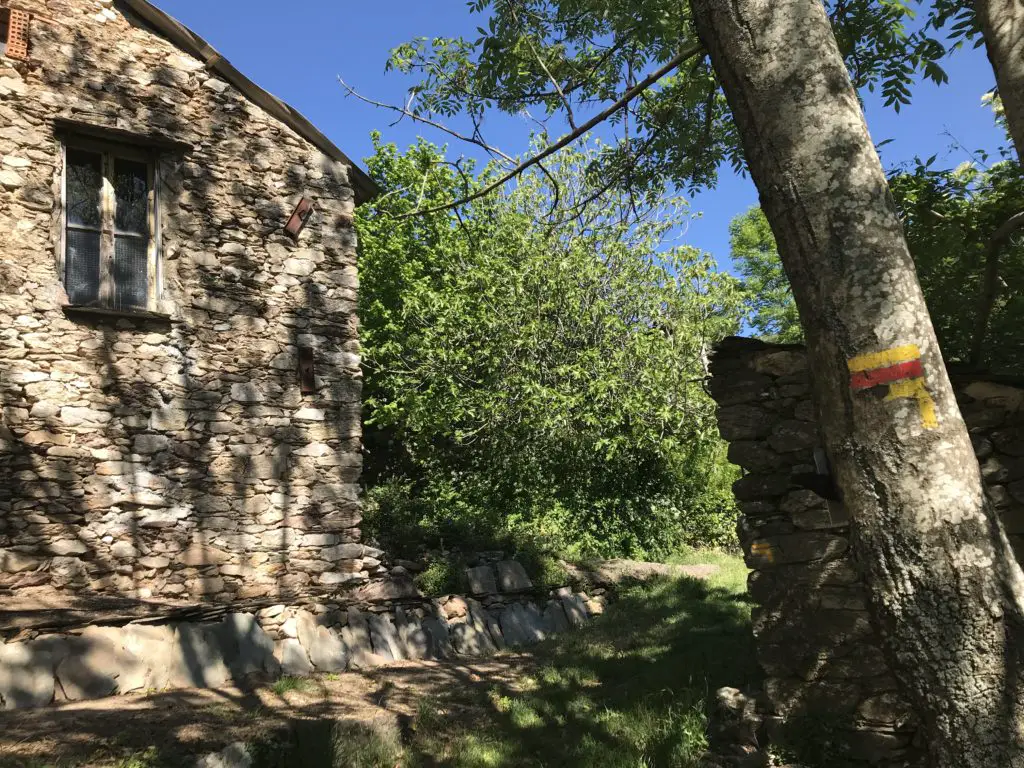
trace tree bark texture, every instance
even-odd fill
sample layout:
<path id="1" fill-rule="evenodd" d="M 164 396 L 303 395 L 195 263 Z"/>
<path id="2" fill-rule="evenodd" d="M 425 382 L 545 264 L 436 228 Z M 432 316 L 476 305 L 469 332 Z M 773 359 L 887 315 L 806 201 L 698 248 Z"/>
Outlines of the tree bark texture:
<path id="1" fill-rule="evenodd" d="M 983 33 L 989 59 L 995 72 L 997 86 L 1003 105 L 1010 132 L 1019 160 L 1024 164 L 1024 0 L 975 0 L 975 8 Z"/>
<path id="2" fill-rule="evenodd" d="M 927 730 L 930 765 L 939 768 L 986 768 L 1024 766 L 1024 577 L 992 508 L 986 502 L 977 461 L 951 387 L 886 179 L 820 0 L 691 0 L 696 26 L 728 98 L 763 208 L 775 234 L 804 326 L 823 432 L 836 479 L 852 518 L 854 548 L 871 600 L 872 610 L 890 664 Z"/>

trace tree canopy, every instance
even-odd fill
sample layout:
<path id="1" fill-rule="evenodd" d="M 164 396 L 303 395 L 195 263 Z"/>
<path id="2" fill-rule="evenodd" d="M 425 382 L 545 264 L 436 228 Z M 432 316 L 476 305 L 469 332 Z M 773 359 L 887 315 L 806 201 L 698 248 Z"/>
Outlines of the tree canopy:
<path id="1" fill-rule="evenodd" d="M 1024 184 L 1018 163 L 1005 159 L 985 168 L 986 157 L 979 156 L 975 162 L 966 162 L 953 169 L 936 169 L 933 157 L 890 172 L 889 183 L 946 362 L 983 367 L 994 371 L 1020 373 L 1024 355 L 1024 239 L 1019 230 L 1008 232 L 1004 240 L 992 241 L 1001 227 L 1024 209 Z M 743 279 L 750 329 L 765 340 L 785 342 L 802 340 L 802 332 L 793 297 L 769 225 L 759 207 L 737 216 L 730 225 L 732 256 Z M 971 357 L 979 330 L 977 322 L 985 300 L 992 306 L 976 360 Z M 983 290 L 987 268 L 993 259 L 996 265 L 996 291 L 990 296 Z"/>
<path id="2" fill-rule="evenodd" d="M 579 204 L 573 216 L 550 216 L 555 181 L 564 194 L 584 194 L 586 169 L 599 149 L 561 153 L 547 170 L 527 174 L 510 194 L 488 196 L 461 210 L 400 219 L 426 202 L 446 201 L 484 184 L 497 170 L 445 163 L 442 150 L 422 141 L 405 153 L 381 143 L 368 165 L 385 192 L 358 212 L 362 246 L 360 308 L 367 375 L 367 436 L 371 523 L 392 547 L 531 540 L 582 554 L 663 556 L 686 541 L 708 543 L 732 538 L 731 470 L 724 460 L 711 402 L 702 388 L 708 351 L 719 338 L 737 330 L 740 298 L 735 279 L 716 270 L 711 256 L 666 241 L 687 212 L 681 201 L 651 196 L 643 203 L 624 195 Z"/>

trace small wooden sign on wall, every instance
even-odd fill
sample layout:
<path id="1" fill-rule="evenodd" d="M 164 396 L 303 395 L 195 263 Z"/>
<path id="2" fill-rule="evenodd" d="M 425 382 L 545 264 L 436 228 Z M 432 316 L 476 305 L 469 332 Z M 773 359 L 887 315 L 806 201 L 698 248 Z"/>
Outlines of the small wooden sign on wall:
<path id="1" fill-rule="evenodd" d="M 298 237 L 315 210 L 314 204 L 306 198 L 302 198 L 297 205 L 286 225 L 285 231 L 294 238 Z"/>

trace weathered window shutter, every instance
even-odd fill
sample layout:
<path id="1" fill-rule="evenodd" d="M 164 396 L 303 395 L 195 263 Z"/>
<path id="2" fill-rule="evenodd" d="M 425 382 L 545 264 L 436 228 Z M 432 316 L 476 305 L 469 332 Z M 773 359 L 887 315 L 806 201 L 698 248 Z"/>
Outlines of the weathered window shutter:
<path id="1" fill-rule="evenodd" d="M 27 60 L 29 51 L 29 25 L 30 15 L 25 11 L 10 9 L 9 14 L 6 56 L 13 59 Z"/>

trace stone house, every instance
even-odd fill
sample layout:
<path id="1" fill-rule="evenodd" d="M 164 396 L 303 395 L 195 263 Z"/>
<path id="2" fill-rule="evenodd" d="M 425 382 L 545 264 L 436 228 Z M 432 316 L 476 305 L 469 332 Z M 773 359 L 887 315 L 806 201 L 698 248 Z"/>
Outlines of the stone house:
<path id="1" fill-rule="evenodd" d="M 144 0 L 0 0 L 0 595 L 98 596 L 225 602 L 366 582 L 380 567 L 360 543 L 360 360 L 355 309 L 358 284 L 353 208 L 376 193 L 372 181 L 302 115 L 253 84 L 204 41 Z"/>

